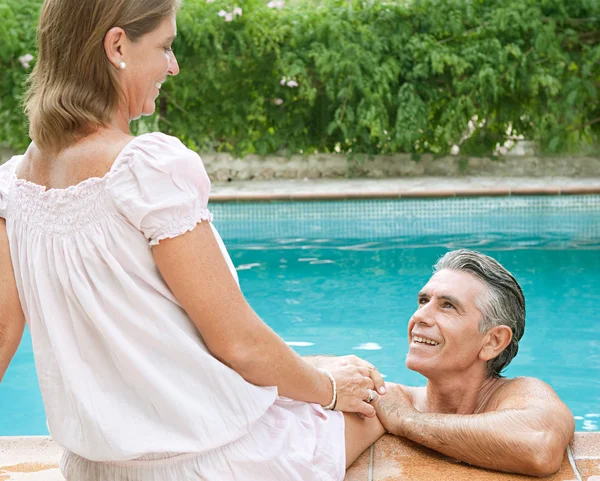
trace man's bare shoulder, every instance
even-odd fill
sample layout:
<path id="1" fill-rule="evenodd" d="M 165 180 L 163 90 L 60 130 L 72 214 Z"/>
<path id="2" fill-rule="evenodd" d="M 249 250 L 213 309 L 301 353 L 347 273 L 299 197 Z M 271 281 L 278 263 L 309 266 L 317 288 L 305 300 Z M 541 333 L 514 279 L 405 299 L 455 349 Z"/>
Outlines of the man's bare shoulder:
<path id="1" fill-rule="evenodd" d="M 415 409 L 422 411 L 425 403 L 426 395 L 426 386 L 418 387 L 399 384 L 391 385 L 391 389 L 402 389 L 408 398 Z M 388 383 L 388 389 L 390 386 Z"/>
<path id="2" fill-rule="evenodd" d="M 518 377 L 510 379 L 504 379 L 497 389 L 486 404 L 485 412 L 507 409 L 522 409 L 527 407 L 540 406 L 550 406 L 558 403 L 563 404 L 551 386 L 539 379 L 531 377 Z"/>

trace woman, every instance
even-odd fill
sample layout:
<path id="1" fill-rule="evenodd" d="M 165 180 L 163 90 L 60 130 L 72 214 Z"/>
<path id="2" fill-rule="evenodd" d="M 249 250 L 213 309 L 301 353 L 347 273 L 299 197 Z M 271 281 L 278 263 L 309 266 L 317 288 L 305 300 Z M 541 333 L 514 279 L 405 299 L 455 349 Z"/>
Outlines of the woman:
<path id="1" fill-rule="evenodd" d="M 329 361 L 328 371 L 318 369 L 296 355 L 249 307 L 238 288 L 236 273 L 211 220 L 207 205 L 210 184 L 199 157 L 174 138 L 156 132 L 132 138 L 129 121 L 152 113 L 163 82 L 180 71 L 171 47 L 176 34 L 176 0 L 45 0 L 39 22 L 39 58 L 31 78 L 26 104 L 32 143 L 24 155 L 15 157 L 0 168 L 0 278 L 0 377 L 4 372 L 18 345 L 26 318 L 30 327 L 37 370 L 51 435 L 66 450 L 60 466 L 68 481 L 273 480 L 343 480 L 345 468 L 384 432 L 371 405 L 375 388 L 384 394 L 383 380 L 373 366 L 355 357 Z"/>

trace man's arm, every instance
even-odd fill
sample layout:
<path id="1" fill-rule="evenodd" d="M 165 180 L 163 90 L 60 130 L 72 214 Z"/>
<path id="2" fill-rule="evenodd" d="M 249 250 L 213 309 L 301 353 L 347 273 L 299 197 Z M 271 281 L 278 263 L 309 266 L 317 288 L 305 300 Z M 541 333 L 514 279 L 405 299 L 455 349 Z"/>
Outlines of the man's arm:
<path id="1" fill-rule="evenodd" d="M 423 413 L 416 411 L 400 386 L 388 387 L 388 394 L 377 401 L 376 408 L 380 419 L 387 430 L 393 434 L 399 435 L 446 455 L 476 466 L 497 470 L 537 476 L 546 476 L 558 471 L 562 463 L 565 450 L 574 432 L 574 420 L 572 414 L 548 385 L 539 380 L 530 378 L 520 378 L 514 380 L 501 391 L 494 411 L 470 415 Z"/>

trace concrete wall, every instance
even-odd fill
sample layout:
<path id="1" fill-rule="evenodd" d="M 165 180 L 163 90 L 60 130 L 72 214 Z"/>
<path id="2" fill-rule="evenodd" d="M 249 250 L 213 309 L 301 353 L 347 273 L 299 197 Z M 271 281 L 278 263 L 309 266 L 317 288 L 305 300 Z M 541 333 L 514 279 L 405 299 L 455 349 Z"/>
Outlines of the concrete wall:
<path id="1" fill-rule="evenodd" d="M 377 156 L 373 159 L 355 160 L 349 161 L 344 155 L 326 154 L 319 154 L 306 157 L 293 156 L 289 159 L 281 156 L 249 156 L 242 160 L 234 158 L 227 154 L 202 154 L 203 160 L 210 177 L 216 181 L 284 178 L 288 179 L 354 177 L 370 177 L 374 178 L 395 177 L 444 176 L 458 177 L 467 176 L 531 177 L 563 176 L 572 177 L 596 177 L 600 175 L 600 158 L 588 157 L 558 157 L 544 158 L 533 156 L 511 156 L 495 158 L 483 158 L 450 156 L 438 158 L 426 154 L 417 161 L 413 160 L 409 154 L 400 154 L 392 156 Z"/>
<path id="2" fill-rule="evenodd" d="M 399 154 L 391 156 L 377 156 L 373 159 L 349 160 L 343 155 L 333 154 L 319 154 L 307 156 L 294 155 L 289 159 L 283 156 L 269 156 L 263 157 L 252 155 L 242 159 L 235 158 L 228 154 L 207 153 L 201 154 L 210 178 L 215 181 L 286 179 L 358 177 L 383 178 L 393 177 L 449 176 L 453 177 L 474 176 L 523 177 L 541 177 L 554 176 L 577 177 L 600 177 L 600 158 L 592 157 L 560 157 L 512 156 L 493 158 L 484 158 L 451 156 L 436 158 L 430 155 L 424 155 L 417 161 L 413 160 L 409 154 Z M 0 146 L 0 163 L 8 159 L 13 153 L 10 149 Z"/>

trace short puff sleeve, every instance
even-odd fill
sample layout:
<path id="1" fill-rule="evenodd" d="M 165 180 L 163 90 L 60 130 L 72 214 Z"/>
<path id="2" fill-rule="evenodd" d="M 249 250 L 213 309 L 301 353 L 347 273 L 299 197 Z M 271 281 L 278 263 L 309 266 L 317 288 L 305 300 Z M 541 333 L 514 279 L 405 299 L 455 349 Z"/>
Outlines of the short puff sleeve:
<path id="1" fill-rule="evenodd" d="M 175 237 L 194 229 L 198 222 L 213 220 L 207 206 L 210 189 L 210 181 L 200 158 L 196 153 L 187 148 L 176 138 L 159 133 L 150 133 L 138 137 L 125 147 L 117 159 L 107 182 L 107 188 L 117 208 L 128 221 L 144 234 L 151 246 L 156 245 L 162 240 Z"/>
<path id="2" fill-rule="evenodd" d="M 10 189 L 12 181 L 15 176 L 15 171 L 19 160 L 23 156 L 15 156 L 0 166 L 0 217 L 6 219 L 9 200 Z"/>

